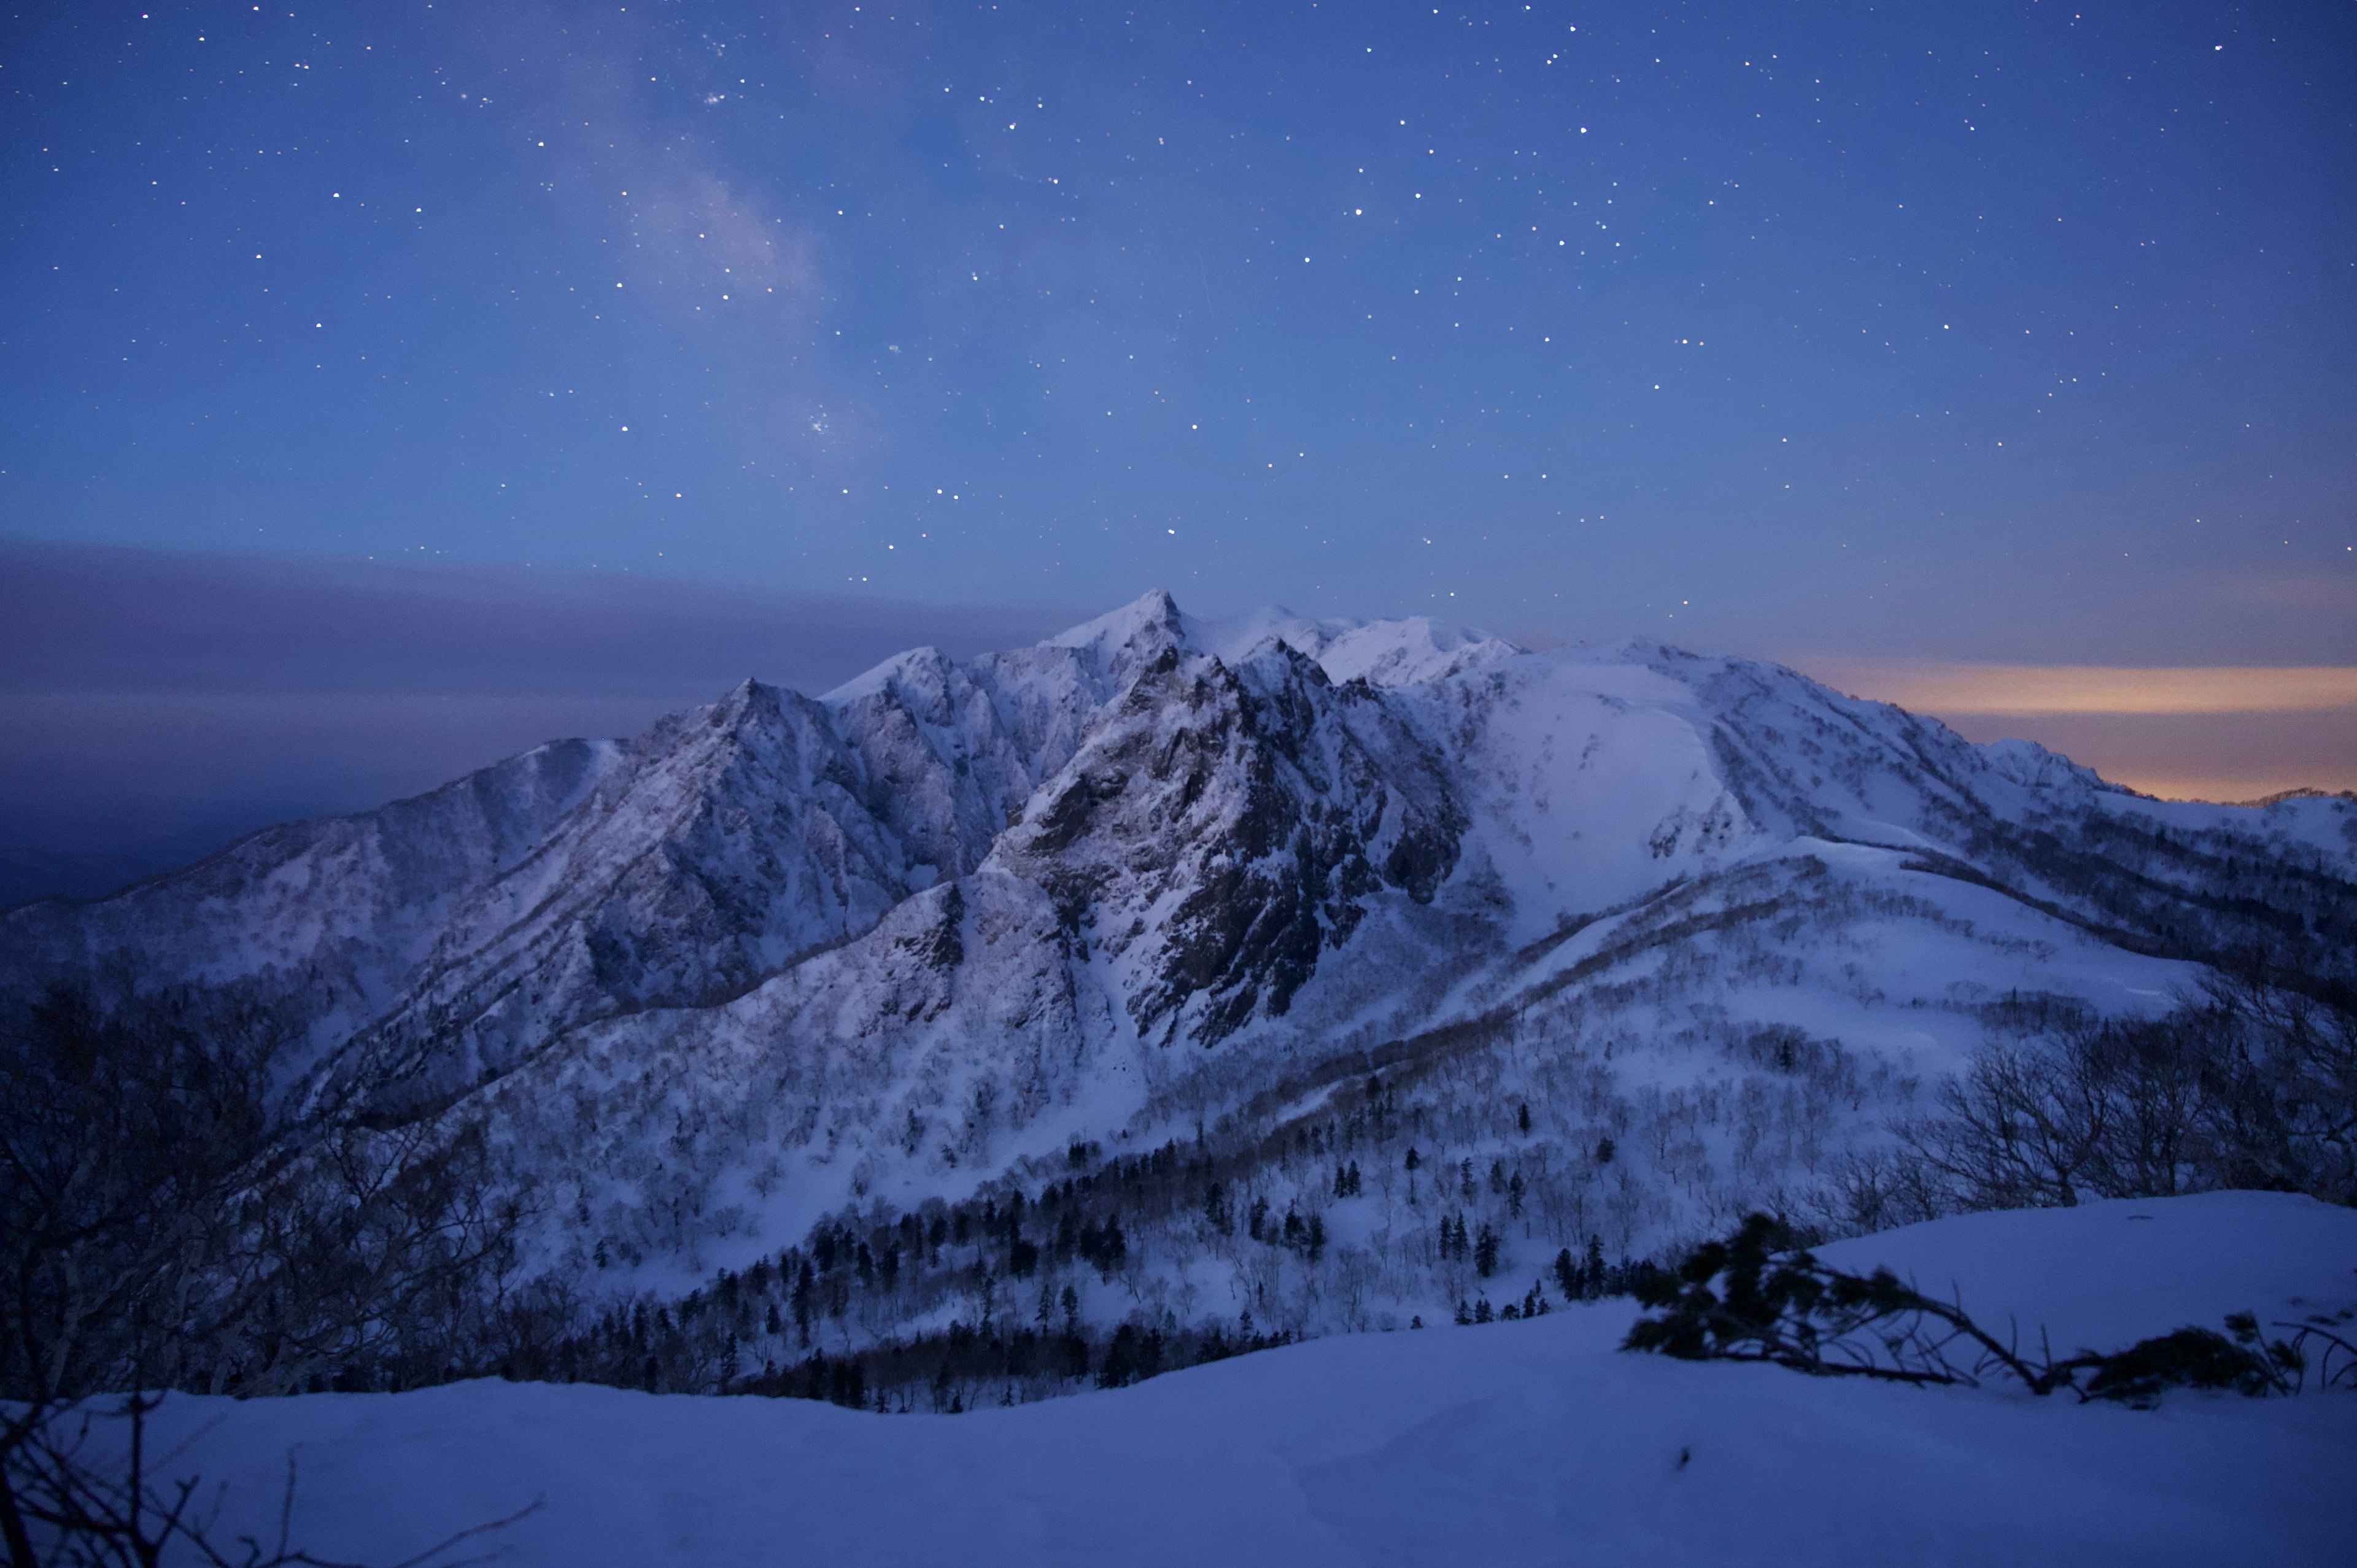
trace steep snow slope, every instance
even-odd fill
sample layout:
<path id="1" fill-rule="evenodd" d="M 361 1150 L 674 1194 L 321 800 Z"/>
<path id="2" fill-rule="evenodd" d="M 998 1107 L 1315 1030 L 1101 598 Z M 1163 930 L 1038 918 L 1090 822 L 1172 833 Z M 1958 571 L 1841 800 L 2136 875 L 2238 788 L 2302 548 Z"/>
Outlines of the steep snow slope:
<path id="1" fill-rule="evenodd" d="M 483 1119 L 547 1218 L 546 1262 L 619 1258 L 622 1280 L 677 1280 L 772 1252 L 838 1209 L 961 1198 L 1004 1176 L 1035 1186 L 1069 1146 L 1339 1139 L 1371 1071 L 1415 1090 L 1401 1144 L 1464 1167 L 1452 1202 L 1480 1217 L 1516 1176 L 1514 1267 L 1594 1237 L 1639 1251 L 1719 1220 L 1778 1185 L 1805 1184 L 1992 1030 L 2168 1006 L 2218 946 L 2263 940 L 2329 966 L 2357 945 L 2357 810 L 2325 798 L 2246 811 L 2145 801 L 2031 746 L 1977 746 L 1897 708 L 1844 698 L 1779 667 L 1638 643 L 1537 654 L 1436 622 L 1312 622 L 1278 611 L 1205 625 L 1157 592 L 1035 648 L 962 661 L 914 650 L 816 700 L 754 683 L 620 746 L 563 743 L 383 811 L 260 834 L 219 858 L 104 901 L 0 912 L 0 988 L 89 979 L 135 955 L 141 983 L 240 983 L 299 1015 L 319 1047 L 314 1102 L 376 1118 Z M 1236 1176 L 1275 1207 L 1325 1216 L 1384 1279 L 1366 1314 L 1448 1307 L 1467 1283 L 1432 1259 L 1433 1208 L 1392 1172 L 1351 1210 L 1308 1169 L 1258 1164 Z M 1267 1260 L 1219 1263 L 1174 1212 L 1161 1244 L 1193 1260 L 1130 1284 L 1139 1308 L 1291 1298 Z M 1304 1328 L 1349 1319 L 1316 1304 L 1285 1309 Z"/>
<path id="2" fill-rule="evenodd" d="M 49 899 L 0 912 L 0 988 L 19 995 L 56 982 L 154 989 L 184 984 L 238 986 L 284 1008 L 308 1029 L 315 1047 L 331 1047 L 398 997 L 463 896 L 525 862 L 624 763 L 625 748 L 612 742 L 554 741 L 436 790 L 366 813 L 284 825 L 250 835 L 187 868 L 88 904 Z"/>
<path id="3" fill-rule="evenodd" d="M 1612 1302 L 1524 1322 L 1327 1340 L 1180 1372 L 1117 1392 L 959 1416 L 863 1414 L 802 1402 L 648 1396 L 603 1389 L 476 1383 L 402 1395 L 314 1395 L 240 1402 L 174 1396 L 157 1420 L 172 1471 L 226 1485 L 222 1535 L 271 1530 L 290 1454 L 300 1459 L 293 1537 L 326 1557 L 388 1560 L 537 1500 L 539 1510 L 490 1540 L 522 1563 L 1057 1563 L 1409 1564 L 1470 1563 L 2057 1564 L 2341 1564 L 2357 1523 L 2357 1395 L 2327 1392 L 2266 1402 L 2180 1392 L 2147 1412 L 2031 1398 L 2014 1388 L 1921 1390 L 1617 1353 L 1631 1311 Z M 2241 1309 L 2282 1318 L 2357 1305 L 2357 1215 L 2293 1197 L 2234 1193 L 1946 1220 L 1825 1250 L 1846 1267 L 1891 1261 L 1928 1285 L 1951 1282 L 1976 1316 L 2104 1348 Z"/>
<path id="4" fill-rule="evenodd" d="M 628 744 L 558 742 L 410 802 L 257 834 L 195 867 L 87 905 L 53 900 L 0 913 L 0 986 L 23 994 L 49 983 L 239 985 L 302 1011 L 320 1045 L 344 1047 L 331 1088 L 384 1107 L 433 1102 L 508 1069 L 565 1027 L 644 1006 L 710 1001 L 867 928 L 916 888 L 974 868 L 1017 805 L 1071 754 L 1089 719 L 1137 662 L 1120 632 L 1096 622 L 1097 636 L 955 665 L 927 649 L 899 657 L 822 703 L 749 681 L 713 707 L 673 716 Z"/>
<path id="5" fill-rule="evenodd" d="M 748 681 L 716 707 L 665 722 L 631 747 L 634 766 L 574 814 L 539 855 L 465 899 L 399 1008 L 359 1036 L 336 1068 L 335 1087 L 377 1104 L 404 1092 L 440 1096 L 501 1076 L 569 1026 L 651 1006 L 708 1005 L 867 929 L 917 889 L 973 871 L 1036 785 L 1065 765 L 1096 713 L 1176 631 L 1175 606 L 1161 619 L 1135 607 L 1033 651 L 987 656 L 962 668 L 931 649 L 899 656 L 819 702 Z"/>

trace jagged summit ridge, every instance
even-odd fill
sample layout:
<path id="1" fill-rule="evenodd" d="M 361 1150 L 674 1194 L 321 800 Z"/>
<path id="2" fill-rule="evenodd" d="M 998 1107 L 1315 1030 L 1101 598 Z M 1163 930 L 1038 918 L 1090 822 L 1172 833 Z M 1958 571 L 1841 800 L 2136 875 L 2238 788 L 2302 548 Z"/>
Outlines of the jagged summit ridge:
<path id="1" fill-rule="evenodd" d="M 42 904 L 0 913 L 0 985 L 22 995 L 56 982 L 233 986 L 307 1030 L 307 1092 L 340 1114 L 488 1121 L 533 1178 L 568 1194 L 550 1243 L 559 1254 L 602 1235 L 648 1259 L 767 1244 L 862 1194 L 944 1195 L 1070 1143 L 1154 1137 L 1280 1109 L 1368 1062 L 1413 1063 L 1501 1026 L 1624 1030 L 1632 1043 L 1704 1028 L 1805 1027 L 1932 1071 L 1956 1059 L 1986 997 L 2030 990 L 2102 1011 L 2146 1008 L 2192 980 L 2186 937 L 2227 904 L 2289 939 L 2330 940 L 2352 902 L 2357 813 L 2338 799 L 2290 800 L 2256 813 L 2146 801 L 2034 746 L 1979 747 L 1902 709 L 1842 697 L 1781 667 L 1641 642 L 1539 652 L 1435 620 L 1316 621 L 1276 609 L 1198 621 L 1160 590 L 1036 646 L 963 660 L 911 649 L 816 699 L 752 680 L 625 743 L 561 742 L 381 811 L 269 831 L 187 870 L 88 905 Z M 2240 892 L 2256 865 L 2272 877 L 2264 898 Z"/>

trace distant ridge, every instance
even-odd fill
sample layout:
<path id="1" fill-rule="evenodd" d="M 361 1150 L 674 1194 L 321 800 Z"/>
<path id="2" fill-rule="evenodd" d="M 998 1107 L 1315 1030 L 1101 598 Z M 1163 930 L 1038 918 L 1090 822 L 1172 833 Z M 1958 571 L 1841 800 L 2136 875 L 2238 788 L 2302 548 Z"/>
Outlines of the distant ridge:
<path id="1" fill-rule="evenodd" d="M 2336 800 L 2357 802 L 2357 790 L 2329 790 L 2307 787 L 2296 787 L 2254 800 L 2224 803 L 2250 809 L 2262 809 L 2294 800 Z"/>

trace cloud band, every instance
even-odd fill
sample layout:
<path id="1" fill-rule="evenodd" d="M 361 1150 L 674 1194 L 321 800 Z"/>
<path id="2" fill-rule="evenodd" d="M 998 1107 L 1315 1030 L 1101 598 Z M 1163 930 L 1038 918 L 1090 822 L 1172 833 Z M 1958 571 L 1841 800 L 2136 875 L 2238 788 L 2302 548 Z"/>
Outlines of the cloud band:
<path id="1" fill-rule="evenodd" d="M 2080 714 L 2159 714 L 2315 712 L 2357 708 L 2357 668 L 2328 666 L 2136 668 L 1824 660 L 1807 666 L 1817 678 L 1853 693 L 1932 714 L 2046 715 Z"/>

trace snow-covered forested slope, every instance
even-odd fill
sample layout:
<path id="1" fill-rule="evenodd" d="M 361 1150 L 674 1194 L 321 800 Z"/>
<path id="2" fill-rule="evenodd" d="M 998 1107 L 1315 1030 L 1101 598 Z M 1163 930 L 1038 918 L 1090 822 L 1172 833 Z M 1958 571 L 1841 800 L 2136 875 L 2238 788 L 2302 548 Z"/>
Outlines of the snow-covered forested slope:
<path id="1" fill-rule="evenodd" d="M 334 1560 L 396 1561 L 464 1528 L 541 1504 L 508 1529 L 466 1543 L 522 1563 L 1166 1564 L 1700 1563 L 1984 1565 L 2344 1564 L 2357 1521 L 2357 1397 L 2340 1391 L 2267 1400 L 2176 1391 L 2151 1411 L 2030 1397 L 2016 1384 L 1925 1389 L 1616 1352 L 1634 1309 L 1613 1301 L 1560 1310 L 1534 1321 L 1339 1338 L 1203 1367 L 1091 1398 L 945 1417 L 867 1414 L 799 1400 L 700 1399 L 485 1380 L 416 1392 L 233 1401 L 172 1396 L 156 1417 L 150 1449 L 173 1455 L 162 1472 L 225 1487 L 218 1539 L 274 1539 L 290 1455 L 297 1464 L 290 1539 Z M 2357 1308 L 2357 1214 L 2293 1196 L 2224 1194 L 1953 1219 L 1824 1250 L 1827 1260 L 1855 1270 L 1887 1262 L 2032 1344 L 2116 1349 L 2136 1338 L 2248 1310 L 2265 1321 Z"/>
<path id="2" fill-rule="evenodd" d="M 623 744 L 560 743 L 380 812 L 263 832 L 196 866 L 91 904 L 42 903 L 0 913 L 0 987 L 202 985 L 255 999 L 306 1032 L 297 1091 L 324 1115 L 485 1127 L 539 1218 L 534 1264 L 603 1293 L 685 1289 L 719 1270 L 802 1268 L 823 1235 L 845 1262 L 781 1329 L 727 1338 L 753 1366 L 831 1345 L 1035 1312 L 1044 1321 L 1068 1285 L 1092 1321 L 1234 1319 L 1294 1332 L 1400 1324 L 1490 1291 L 1519 1297 L 1564 1248 L 1641 1253 L 1718 1225 L 1772 1193 L 1808 1190 L 1985 1038 L 2168 1007 L 2222 950 L 2261 944 L 2289 962 L 2346 968 L 2357 940 L 2357 807 L 2321 797 L 2244 811 L 2147 800 L 2025 743 L 1979 747 L 1897 708 L 1845 698 L 1779 667 L 1635 643 L 1539 654 L 1434 622 L 1315 623 L 1276 613 L 1205 626 L 1157 593 L 1039 647 L 961 662 L 919 649 L 817 700 L 754 682 Z"/>

